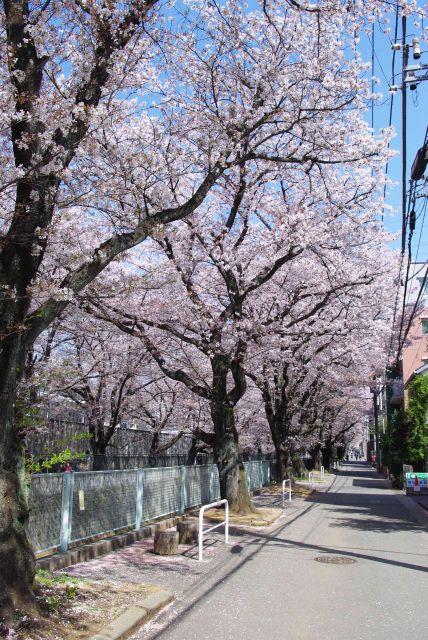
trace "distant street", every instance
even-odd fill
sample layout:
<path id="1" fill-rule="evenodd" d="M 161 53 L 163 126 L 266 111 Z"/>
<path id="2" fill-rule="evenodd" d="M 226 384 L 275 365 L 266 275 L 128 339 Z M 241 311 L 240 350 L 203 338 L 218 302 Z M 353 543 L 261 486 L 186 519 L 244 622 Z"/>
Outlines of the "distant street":
<path id="1" fill-rule="evenodd" d="M 217 566 L 215 571 L 181 598 L 155 621 L 135 635 L 134 639 L 159 638 L 166 640 L 246 640 L 250 638 L 296 640 L 339 640 L 397 640 L 401 639 L 424 640 L 428 637 L 428 513 L 414 500 L 389 489 L 389 484 L 363 463 L 348 463 L 327 490 L 321 489 L 314 498 L 286 510 L 287 516 L 268 536 L 261 532 L 234 538 L 223 563 L 223 570 Z M 332 560 L 339 556 L 350 564 L 319 563 L 316 558 Z"/>

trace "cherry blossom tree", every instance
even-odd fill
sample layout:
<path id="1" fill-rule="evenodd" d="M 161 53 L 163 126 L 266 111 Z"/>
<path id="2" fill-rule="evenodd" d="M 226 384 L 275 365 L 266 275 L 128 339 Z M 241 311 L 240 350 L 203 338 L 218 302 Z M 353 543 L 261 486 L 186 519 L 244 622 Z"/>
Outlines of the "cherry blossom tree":
<path id="1" fill-rule="evenodd" d="M 25 386 L 33 392 L 32 402 L 44 406 L 53 401 L 58 411 L 62 403 L 67 410 L 73 408 L 83 415 L 90 435 L 89 446 L 94 458 L 94 469 L 99 470 L 105 468 L 107 453 L 121 454 L 114 437 L 118 427 L 125 421 L 153 432 L 148 454 L 155 455 L 165 452 L 179 440 L 185 431 L 189 433 L 200 425 L 200 410 L 178 384 L 172 382 L 162 373 L 144 348 L 136 341 L 129 338 L 106 323 L 95 322 L 90 316 L 79 312 L 68 314 L 66 319 L 52 326 L 52 330 L 43 334 L 37 342 L 31 360 L 31 377 L 27 376 Z M 178 432 L 170 437 L 165 437 L 162 432 L 170 430 Z M 132 447 L 138 447 L 138 438 L 132 438 Z M 39 395 L 34 397 L 35 390 L 39 390 Z"/>
<path id="2" fill-rule="evenodd" d="M 252 509 L 240 452 L 238 433 L 235 421 L 235 408 L 247 389 L 244 362 L 249 335 L 254 329 L 245 312 L 246 299 L 271 279 L 280 268 L 302 251 L 301 246 L 279 241 L 279 224 L 269 233 L 250 221 L 250 214 L 242 216 L 241 207 L 248 206 L 254 191 L 246 192 L 244 173 L 241 169 L 238 182 L 232 190 L 230 209 L 223 213 L 225 203 L 221 197 L 217 203 L 210 199 L 210 215 L 192 216 L 184 224 L 178 225 L 153 248 L 155 269 L 151 274 L 151 290 L 145 290 L 143 296 L 134 302 L 134 312 L 124 312 L 118 307 L 91 299 L 92 305 L 104 312 L 100 318 L 113 322 L 124 331 L 139 338 L 165 375 L 184 384 L 190 391 L 209 403 L 214 433 L 197 434 L 212 446 L 219 471 L 221 495 L 228 498 L 232 511 L 244 513 Z M 288 228 L 286 218 L 283 224 L 282 236 Z M 175 307 L 172 300 L 181 300 Z M 231 189 L 225 189 L 225 199 Z M 164 295 L 159 300 L 159 289 Z"/>
<path id="3" fill-rule="evenodd" d="M 305 447 L 314 447 L 319 450 L 323 445 L 322 433 L 323 415 L 327 400 L 335 396 L 343 396 L 343 390 L 333 380 L 344 380 L 344 372 L 351 369 L 353 384 L 349 383 L 350 398 L 359 395 L 362 387 L 366 385 L 371 371 L 377 369 L 385 358 L 393 313 L 392 305 L 394 282 L 395 255 L 380 251 L 376 233 L 359 230 L 360 239 L 348 229 L 343 235 L 334 224 L 328 232 L 331 236 L 319 237 L 317 246 L 309 244 L 309 256 L 304 254 L 294 261 L 287 275 L 287 295 L 282 287 L 274 295 L 283 299 L 281 322 L 275 327 L 271 292 L 259 301 L 261 312 L 258 320 L 267 329 L 251 349 L 247 373 L 262 392 L 267 419 L 275 447 L 278 477 L 291 477 L 295 453 Z M 345 274 L 337 260 L 336 253 L 348 253 Z"/>
<path id="4" fill-rule="evenodd" d="M 333 164 L 358 162 L 372 157 L 383 163 L 386 136 L 372 136 L 360 113 L 370 95 L 357 47 L 358 32 L 367 17 L 379 15 L 383 2 L 350 3 L 323 0 L 316 6 L 295 2 L 264 1 L 259 8 L 251 11 L 233 0 L 219 4 L 198 0 L 183 5 L 161 7 L 157 0 L 93 0 L 5 0 L 0 14 L 1 78 L 0 106 L 2 111 L 0 207 L 2 237 L 0 260 L 1 311 L 0 394 L 0 494 L 9 497 L 0 501 L 1 544 L 0 553 L 0 611 L 8 616 L 15 606 L 31 607 L 35 559 L 27 541 L 28 500 L 22 441 L 14 425 L 15 393 L 35 340 L 108 265 L 150 236 L 162 233 L 164 225 L 195 212 L 215 186 L 238 168 L 268 172 L 274 177 L 285 167 L 296 166 L 307 178 Z"/>
<path id="5" fill-rule="evenodd" d="M 190 216 L 185 223 L 176 224 L 165 237 L 159 238 L 149 259 L 142 256 L 138 263 L 142 273 L 140 291 L 132 306 L 135 309 L 123 312 L 118 304 L 102 303 L 90 289 L 85 296 L 93 306 L 102 311 L 100 318 L 113 322 L 124 331 L 139 337 L 165 374 L 209 402 L 214 434 L 204 436 L 212 446 L 219 470 L 221 497 L 227 497 L 233 510 L 241 512 L 251 509 L 240 453 L 235 409 L 247 390 L 245 367 L 249 343 L 262 344 L 261 349 L 267 360 L 261 367 L 263 383 L 253 370 L 248 374 L 261 389 L 276 447 L 281 474 L 286 467 L 285 451 L 290 452 L 290 430 L 301 438 L 303 436 L 290 407 L 303 407 L 310 399 L 316 376 L 309 383 L 306 376 L 297 375 L 281 406 L 273 411 L 266 371 L 272 372 L 275 363 L 282 369 L 282 387 L 289 387 L 286 367 L 305 370 L 309 362 L 331 345 L 338 336 L 348 333 L 364 288 L 368 297 L 375 293 L 379 285 L 376 279 L 387 270 L 387 259 L 378 258 L 378 245 L 386 236 L 373 219 L 379 196 L 375 178 L 365 166 L 352 172 L 329 172 L 329 183 L 336 179 L 336 192 L 333 198 L 328 188 L 323 190 L 314 177 L 308 184 L 285 172 L 280 191 L 263 182 L 259 173 L 248 172 L 244 167 L 221 189 L 219 188 L 197 215 Z M 291 361 L 285 361 L 282 351 L 290 334 L 296 341 Z M 297 401 L 296 384 L 305 385 Z M 271 345 L 281 348 L 273 355 Z M 346 321 L 349 327 L 345 333 L 342 325 Z M 386 300 L 389 290 L 377 302 Z M 366 321 L 360 313 L 358 321 Z"/>

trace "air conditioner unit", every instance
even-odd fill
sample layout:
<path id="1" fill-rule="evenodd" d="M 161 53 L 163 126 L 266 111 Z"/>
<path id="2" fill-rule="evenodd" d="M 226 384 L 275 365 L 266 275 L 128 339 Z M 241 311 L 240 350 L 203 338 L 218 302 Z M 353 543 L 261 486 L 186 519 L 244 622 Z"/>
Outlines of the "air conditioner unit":
<path id="1" fill-rule="evenodd" d="M 423 146 L 417 151 L 411 170 L 411 179 L 416 181 L 422 178 L 427 167 L 428 161 L 428 146 Z"/>

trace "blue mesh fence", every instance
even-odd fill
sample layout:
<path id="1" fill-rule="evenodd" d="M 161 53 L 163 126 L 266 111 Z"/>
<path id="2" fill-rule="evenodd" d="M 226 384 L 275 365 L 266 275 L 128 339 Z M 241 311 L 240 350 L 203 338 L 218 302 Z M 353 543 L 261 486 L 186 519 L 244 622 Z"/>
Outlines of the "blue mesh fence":
<path id="1" fill-rule="evenodd" d="M 159 468 L 145 469 L 144 473 L 143 492 L 143 521 L 148 521 L 160 517 L 178 512 L 180 508 L 180 500 L 181 480 L 180 467 L 171 467 L 169 468 Z"/>
<path id="2" fill-rule="evenodd" d="M 261 462 L 262 484 L 262 486 L 266 486 L 266 485 L 270 484 L 271 480 L 270 467 L 270 460 L 266 460 Z"/>
<path id="3" fill-rule="evenodd" d="M 71 542 L 129 527 L 135 525 L 136 506 L 137 470 L 132 470 L 119 471 L 81 472 L 74 473 L 74 484 L 72 502 L 72 513 Z"/>
<path id="4" fill-rule="evenodd" d="M 63 474 L 44 474 L 32 476 L 30 492 L 30 502 L 31 508 L 28 533 L 30 541 L 34 549 L 38 551 L 45 551 L 56 548 L 60 542 L 61 516 L 62 492 Z"/>
<path id="5" fill-rule="evenodd" d="M 217 499 L 219 495 L 219 488 L 217 468 L 213 465 L 206 465 L 202 466 L 198 466 L 186 467 L 185 478 L 185 507 L 187 508 L 209 503 Z"/>
<path id="6" fill-rule="evenodd" d="M 76 472 L 72 474 L 45 474 L 32 476 L 30 499 L 31 509 L 29 525 L 29 536 L 35 552 L 54 550 L 62 544 L 61 549 L 65 550 L 70 543 L 74 543 L 97 536 L 135 527 L 136 521 L 146 522 L 162 517 L 182 512 L 186 509 L 212 502 L 220 498 L 218 471 L 216 465 L 205 465 L 90 472 Z M 261 460 L 244 463 L 250 490 L 258 489 L 270 482 L 272 477 L 272 461 Z"/>
<path id="7" fill-rule="evenodd" d="M 248 487 L 251 492 L 256 489 L 260 489 L 263 485 L 262 478 L 262 461 L 252 461 L 244 463 L 244 465 L 246 470 Z"/>

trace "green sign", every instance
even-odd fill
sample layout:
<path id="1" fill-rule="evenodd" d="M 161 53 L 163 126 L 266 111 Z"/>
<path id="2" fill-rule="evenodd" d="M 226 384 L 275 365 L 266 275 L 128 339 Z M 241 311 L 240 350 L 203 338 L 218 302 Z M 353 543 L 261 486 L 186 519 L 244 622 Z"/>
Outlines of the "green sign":
<path id="1" fill-rule="evenodd" d="M 428 493 L 428 473 L 417 473 L 407 472 L 405 475 L 406 493 Z"/>

